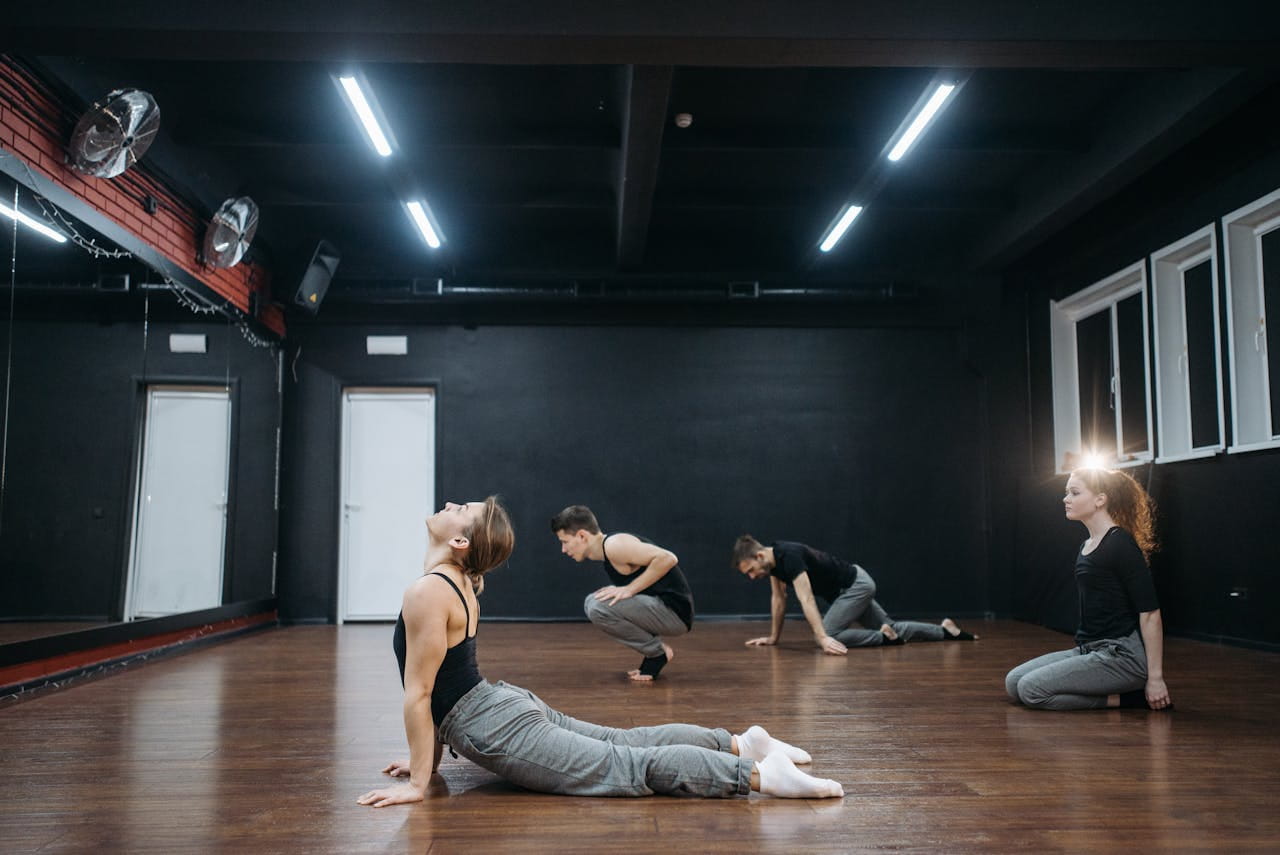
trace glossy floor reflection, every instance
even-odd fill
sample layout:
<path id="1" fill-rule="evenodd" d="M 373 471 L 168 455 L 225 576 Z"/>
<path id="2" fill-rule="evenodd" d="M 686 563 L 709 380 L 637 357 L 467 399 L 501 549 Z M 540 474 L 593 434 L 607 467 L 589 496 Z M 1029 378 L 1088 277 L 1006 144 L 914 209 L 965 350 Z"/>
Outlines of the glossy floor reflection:
<path id="1" fill-rule="evenodd" d="M 575 717 L 623 726 L 682 719 L 739 730 L 758 720 L 815 755 L 814 773 L 843 782 L 846 799 L 829 801 L 566 798 L 523 792 L 465 761 L 447 757 L 426 804 L 376 810 L 355 805 L 355 796 L 382 783 L 378 768 L 406 754 L 390 626 L 300 627 L 265 631 L 0 707 L 0 824 L 4 852 L 604 852 L 1109 851 L 1113 850 L 1274 851 L 1280 832 L 1273 796 L 1280 788 L 1280 655 L 1171 639 L 1165 656 L 1176 712 L 1043 713 L 1011 706 L 1002 695 L 1005 670 L 1032 655 L 1065 646 L 1066 637 L 1025 623 L 993 622 L 977 626 L 982 641 L 853 651 L 846 658 L 824 657 L 808 644 L 802 626 L 790 626 L 782 648 L 743 648 L 760 623 L 702 623 L 678 645 L 678 657 L 657 684 L 630 684 L 622 677 L 635 658 L 586 624 L 486 624 L 481 627 L 480 664 L 486 675 L 526 686 Z"/>
<path id="2" fill-rule="evenodd" d="M 0 644 L 5 644 L 24 641 L 109 625 L 104 621 L 93 620 L 91 621 L 0 621 Z"/>

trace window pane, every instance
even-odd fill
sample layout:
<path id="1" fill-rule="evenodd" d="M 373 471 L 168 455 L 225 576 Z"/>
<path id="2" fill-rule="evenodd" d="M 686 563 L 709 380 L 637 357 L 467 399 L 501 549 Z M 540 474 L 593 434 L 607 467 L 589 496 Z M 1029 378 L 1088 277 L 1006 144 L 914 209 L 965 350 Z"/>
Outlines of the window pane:
<path id="1" fill-rule="evenodd" d="M 1140 293 L 1116 303 L 1121 401 L 1123 455 L 1128 456 L 1148 451 L 1147 418 L 1146 352 L 1143 331 L 1143 299 Z"/>
<path id="2" fill-rule="evenodd" d="M 1220 440 L 1218 414 L 1219 406 L 1217 385 L 1218 365 L 1216 352 L 1211 262 L 1207 260 L 1184 271 L 1184 301 L 1187 344 L 1187 371 L 1190 398 L 1192 446 L 1198 448 L 1217 445 Z"/>
<path id="3" fill-rule="evenodd" d="M 1280 434 L 1280 229 L 1275 229 L 1262 236 L 1263 313 L 1267 320 L 1267 352 L 1269 376 L 1271 416 L 1271 431 L 1273 436 Z"/>
<path id="4" fill-rule="evenodd" d="M 1093 452 L 1109 458 L 1115 454 L 1115 416 L 1111 398 L 1111 329 L 1109 308 L 1078 321 L 1076 327 L 1080 404 L 1082 452 Z"/>

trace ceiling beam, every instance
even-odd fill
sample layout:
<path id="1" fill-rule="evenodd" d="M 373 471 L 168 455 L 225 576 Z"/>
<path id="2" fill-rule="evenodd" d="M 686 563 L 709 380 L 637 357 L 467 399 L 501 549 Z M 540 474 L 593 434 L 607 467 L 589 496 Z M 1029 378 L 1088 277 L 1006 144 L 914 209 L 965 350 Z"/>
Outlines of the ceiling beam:
<path id="1" fill-rule="evenodd" d="M 654 208 L 661 211 L 713 211 L 731 213 L 767 212 L 776 217 L 811 216 L 817 206 L 830 206 L 838 203 L 839 198 L 828 191 L 801 190 L 791 192 L 747 193 L 682 192 L 657 194 L 654 201 Z M 931 190 L 900 190 L 888 185 L 876 198 L 876 208 L 903 211 L 938 212 L 954 211 L 962 212 L 1008 213 L 1014 209 L 1014 199 L 1003 194 L 987 192 L 942 192 Z"/>
<path id="2" fill-rule="evenodd" d="M 368 142 L 343 128 L 318 128 L 313 124 L 280 124 L 256 129 L 234 128 L 212 117 L 186 121 L 168 130 L 176 143 L 189 147 L 256 150 L 294 148 L 339 154 L 367 148 Z M 431 142 L 414 143 L 414 152 L 482 151 L 486 150 L 535 152 L 542 151 L 615 150 L 619 144 L 616 135 L 593 130 L 571 129 L 548 129 L 530 130 L 496 125 L 482 130 L 460 129 L 443 132 L 437 129 Z"/>
<path id="3" fill-rule="evenodd" d="M 661 64 L 697 67 L 935 67 L 1081 69 L 1158 69 L 1174 67 L 1226 66 L 1261 68 L 1273 64 L 1280 49 L 1280 39 L 1213 41 L 1022 41 L 994 40 L 764 39 L 528 36 L 415 36 L 399 32 L 373 33 L 269 33 L 238 31 L 215 34 L 178 30 L 163 31 L 109 28 L 9 27 L 0 28 L 0 51 L 30 55 L 70 55 L 99 58 L 218 61 L 369 62 L 416 62 L 519 65 L 582 65 Z"/>
<path id="4" fill-rule="evenodd" d="M 643 262 L 661 154 L 662 140 L 674 69 L 668 66 L 633 66 L 626 70 L 626 106 L 623 119 L 620 166 L 616 188 L 618 204 L 617 243 L 617 261 L 620 269 L 636 268 Z"/>
<path id="5" fill-rule="evenodd" d="M 699 130 L 673 135 L 664 142 L 664 149 L 670 153 L 699 154 L 743 153 L 817 155 L 840 153 L 853 162 L 869 159 L 879 154 L 879 149 L 857 146 L 854 141 L 856 134 L 847 128 L 831 125 L 804 130 L 791 127 L 743 126 L 713 131 Z M 961 153 L 1023 152 L 1051 154 L 1073 154 L 1088 150 L 1089 140 L 1079 128 L 1006 125 L 987 128 L 951 130 L 930 139 L 930 149 Z"/>
<path id="6" fill-rule="evenodd" d="M 1016 209 L 986 231 L 987 236 L 970 257 L 971 269 L 990 270 L 1006 265 L 1113 194 L 1230 112 L 1265 85 L 1269 76 L 1230 69 L 1187 70 L 1172 80 L 1166 75 L 1140 81 L 1116 101 L 1116 109 L 1095 121 L 1100 133 L 1088 153 L 1067 163 L 1049 164 L 1023 178 Z"/>
<path id="7" fill-rule="evenodd" d="M 545 188 L 541 190 L 495 192 L 470 189 L 463 195 L 449 198 L 448 202 L 450 210 L 577 210 L 614 211 L 614 196 L 608 189 L 594 190 L 563 190 Z M 394 196 L 389 196 L 384 187 L 363 185 L 349 188 L 272 188 L 254 191 L 253 197 L 261 209 L 282 208 L 333 208 L 364 209 L 369 213 L 399 205 Z"/>
<path id="8" fill-rule="evenodd" d="M 715 0 L 694 4 L 673 0 L 636 4 L 501 0 L 480 4 L 426 4 L 412 0 L 380 0 L 370 9 L 315 0 L 269 3 L 234 0 L 216 4 L 163 0 L 133 0 L 128 17 L 98 0 L 65 0 L 56 4 L 20 4 L 6 11 L 0 30 L 0 49 L 27 54 L 290 61 L 380 61 L 510 64 L 604 64 L 790 67 L 921 66 L 1079 68 L 1091 67 L 1148 68 L 1193 65 L 1271 66 L 1280 41 L 1278 4 L 1246 0 L 1217 0 L 1210 15 L 1201 0 L 1167 0 L 1159 5 L 1083 0 L 1028 5 L 999 0 L 971 0 L 960 12 L 938 13 L 950 8 L 933 0 L 811 0 L 781 10 L 773 0 Z"/>

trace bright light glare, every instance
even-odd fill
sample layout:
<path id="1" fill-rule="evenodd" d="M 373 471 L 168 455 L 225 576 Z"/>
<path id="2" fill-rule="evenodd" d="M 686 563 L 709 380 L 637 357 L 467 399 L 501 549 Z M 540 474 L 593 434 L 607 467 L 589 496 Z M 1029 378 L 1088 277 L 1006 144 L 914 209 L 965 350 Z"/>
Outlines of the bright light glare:
<path id="1" fill-rule="evenodd" d="M 57 231 L 31 217 L 19 210 L 10 207 L 4 203 L 0 203 L 0 213 L 22 224 L 48 238 L 60 243 L 66 242 L 66 237 Z"/>
<path id="2" fill-rule="evenodd" d="M 888 159 L 895 162 L 902 158 L 921 134 L 955 88 L 955 84 L 940 84 L 932 96 L 888 155 Z"/>
<path id="3" fill-rule="evenodd" d="M 388 156 L 392 153 L 390 145 L 383 131 L 376 120 L 373 111 L 358 82 L 354 77 L 340 77 L 339 79 L 344 91 L 361 122 L 371 142 L 378 154 L 384 157 Z"/>
<path id="4" fill-rule="evenodd" d="M 1105 468 L 1105 461 L 1102 455 L 1094 453 L 1089 453 L 1084 455 L 1080 469 L 1100 469 Z"/>
<path id="5" fill-rule="evenodd" d="M 414 222 L 421 232 L 428 245 L 433 249 L 438 249 L 441 245 L 441 241 L 430 221 L 422 204 L 416 201 L 407 202 L 407 208 Z"/>
<path id="6" fill-rule="evenodd" d="M 820 244 L 819 248 L 823 252 L 829 252 L 842 237 L 854 220 L 862 211 L 864 207 L 850 205 Z"/>

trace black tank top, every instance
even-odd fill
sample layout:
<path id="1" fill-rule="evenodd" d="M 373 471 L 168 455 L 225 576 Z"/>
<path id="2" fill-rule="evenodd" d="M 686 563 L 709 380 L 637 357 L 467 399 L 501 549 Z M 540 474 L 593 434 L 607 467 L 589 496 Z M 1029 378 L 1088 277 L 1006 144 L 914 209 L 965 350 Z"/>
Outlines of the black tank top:
<path id="1" fill-rule="evenodd" d="M 663 576 L 641 593 L 656 596 L 681 619 L 688 629 L 692 630 L 694 615 L 694 606 L 690 587 L 679 565 L 673 567 Z M 623 574 L 614 568 L 607 555 L 607 540 L 611 535 L 607 535 L 602 542 L 603 565 L 606 573 L 615 586 L 626 587 L 643 569 L 632 575 Z M 642 536 L 633 535 L 643 543 L 652 544 L 653 542 Z"/>
<path id="2" fill-rule="evenodd" d="M 432 717 L 437 727 L 457 702 L 464 695 L 482 681 L 476 661 L 475 634 L 464 637 L 463 641 L 448 649 L 439 667 L 431 694 Z M 396 623 L 393 638 L 393 647 L 397 658 L 403 688 L 407 650 L 406 630 L 402 611 Z M 430 573 L 446 581 L 462 602 L 466 616 L 466 629 L 470 628 L 469 610 L 465 598 L 454 582 L 443 573 Z"/>

